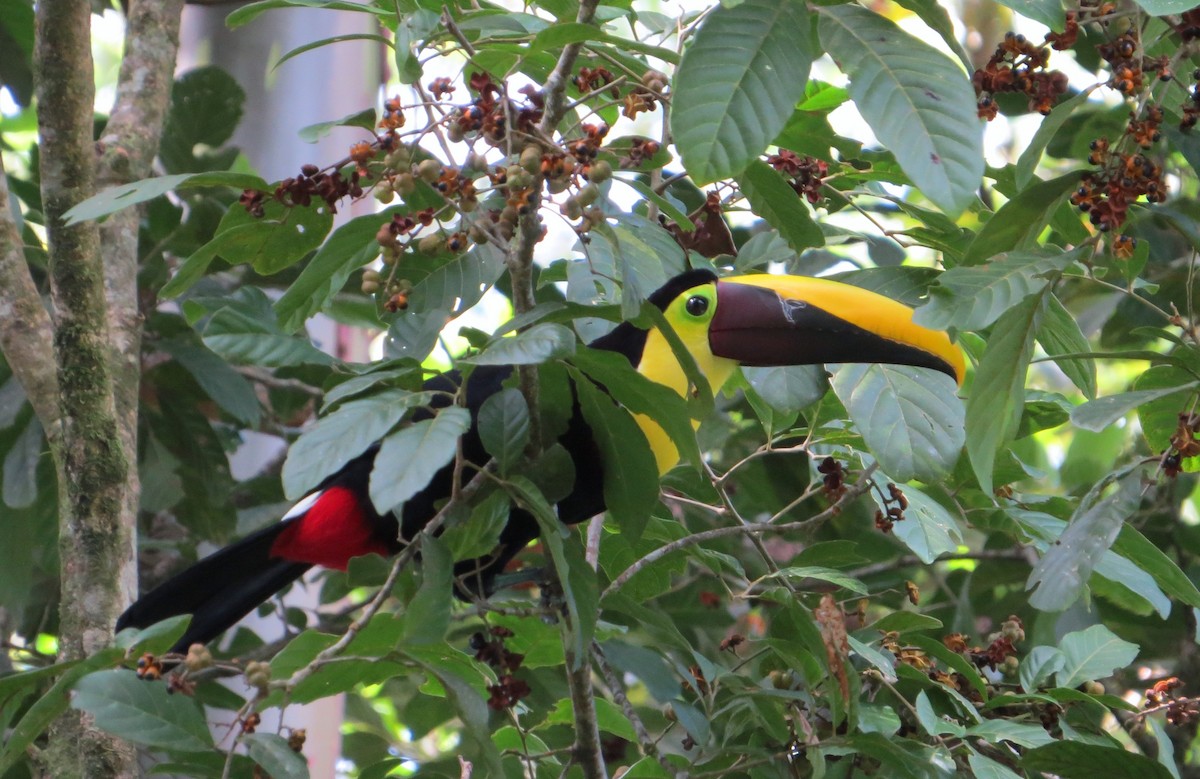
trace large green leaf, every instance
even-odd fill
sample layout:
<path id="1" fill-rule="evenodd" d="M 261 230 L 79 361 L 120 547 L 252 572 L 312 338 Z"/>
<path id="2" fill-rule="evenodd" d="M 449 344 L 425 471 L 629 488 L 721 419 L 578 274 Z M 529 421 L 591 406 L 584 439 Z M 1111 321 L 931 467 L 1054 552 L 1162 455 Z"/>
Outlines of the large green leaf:
<path id="1" fill-rule="evenodd" d="M 626 319 L 636 318 L 643 301 L 670 278 L 685 269 L 685 255 L 675 238 L 659 225 L 648 221 L 637 215 L 625 215 L 614 225 L 601 224 L 593 232 L 588 250 L 592 268 L 610 268 L 613 276 L 620 280 L 622 313 Z"/>
<path id="2" fill-rule="evenodd" d="M 305 364 L 329 365 L 334 361 L 332 357 L 313 346 L 305 336 L 292 336 L 279 331 L 273 321 L 267 322 L 233 306 L 219 309 L 209 321 L 203 333 L 203 343 L 229 363 L 262 367 L 278 367 Z"/>
<path id="3" fill-rule="evenodd" d="M 175 190 L 223 186 L 238 189 L 264 190 L 268 188 L 267 182 L 259 177 L 251 174 L 228 171 L 210 171 L 212 172 L 176 174 L 141 180 L 107 189 L 79 203 L 65 213 L 64 218 L 68 225 L 103 217 L 130 206 L 145 202 Z"/>
<path id="4" fill-rule="evenodd" d="M 1100 776 L 1110 779 L 1172 779 L 1172 774 L 1163 766 L 1151 758 L 1119 748 L 1112 748 L 1079 741 L 1064 740 L 1055 742 L 1024 753 L 1021 762 L 1022 766 L 1029 771 L 1039 771 L 1067 779 L 1093 779 Z"/>
<path id="5" fill-rule="evenodd" d="M 1113 493 L 1090 504 L 1082 505 L 1060 537 L 1048 549 L 1031 572 L 1026 585 L 1027 589 L 1037 586 L 1037 590 L 1030 596 L 1030 604 L 1043 611 L 1062 611 L 1074 603 L 1082 593 L 1094 568 L 1113 544 L 1123 523 L 1139 505 L 1141 493 L 1140 477 L 1135 474 L 1124 479 Z"/>
<path id="6" fill-rule="evenodd" d="M 1190 409 L 1195 385 L 1192 375 L 1178 367 L 1169 365 L 1157 365 L 1147 369 L 1134 382 L 1134 391 L 1149 391 L 1174 387 L 1177 392 L 1139 404 L 1137 410 L 1142 433 L 1152 452 L 1159 453 L 1171 445 L 1171 439 L 1179 426 L 1179 415 Z"/>
<path id="7" fill-rule="evenodd" d="M 351 270 L 367 264 L 379 254 L 379 245 L 374 238 L 381 225 L 385 224 L 394 213 L 404 213 L 405 207 L 394 207 L 377 214 L 370 214 L 353 219 L 334 230 L 292 284 L 274 305 L 282 329 L 291 332 L 323 307 L 342 286 Z"/>
<path id="8" fill-rule="evenodd" d="M 204 715 L 195 700 L 187 696 L 169 694 L 166 683 L 148 683 L 129 670 L 113 669 L 90 674 L 75 684 L 71 706 L 91 714 L 96 724 L 106 731 L 132 742 L 159 749 L 191 751 L 200 751 L 210 748 L 213 742 Z"/>
<path id="9" fill-rule="evenodd" d="M 1180 569 L 1179 565 L 1134 527 L 1128 523 L 1123 525 L 1112 549 L 1151 576 L 1164 591 L 1181 602 L 1193 608 L 1200 608 L 1200 591 L 1193 580 Z"/>
<path id="10" fill-rule="evenodd" d="M 1048 306 L 1040 329 L 1037 335 L 1037 340 L 1049 356 L 1056 358 L 1056 363 L 1068 378 L 1090 399 L 1094 399 L 1096 392 L 1096 366 L 1094 360 L 1084 359 L 1057 359 L 1062 355 L 1079 354 L 1086 353 L 1090 347 L 1076 320 L 1055 295 L 1051 293 L 1048 299 Z"/>
<path id="11" fill-rule="evenodd" d="M 672 84 L 671 130 L 687 171 L 699 185 L 736 175 L 762 153 L 783 128 L 802 95 L 811 65 L 810 24 L 805 3 L 794 0 L 747 0 L 735 6 L 719 6 L 710 13 L 683 56 Z"/>
<path id="12" fill-rule="evenodd" d="M 1137 4 L 1143 8 L 1146 12 L 1153 16 L 1161 16 L 1169 14 L 1180 14 L 1195 8 L 1195 4 L 1189 0 L 1136 0 Z"/>
<path id="13" fill-rule="evenodd" d="M 390 390 L 370 397 L 346 403 L 336 411 L 320 419 L 291 446 L 283 467 L 282 478 L 285 494 L 290 500 L 298 499 L 386 434 L 413 408 L 428 403 L 432 396 L 428 393 L 412 393 L 402 390 Z"/>
<path id="14" fill-rule="evenodd" d="M 1200 382 L 1192 381 L 1185 384 L 1161 388 L 1126 392 L 1107 396 L 1081 404 L 1072 410 L 1071 419 L 1076 426 L 1095 432 L 1101 432 L 1134 409 L 1157 400 L 1196 388 Z"/>
<path id="15" fill-rule="evenodd" d="M 435 473 L 454 459 L 459 437 L 471 426 L 471 416 L 468 410 L 458 407 L 449 407 L 441 410 L 435 418 L 415 423 L 388 436 L 382 443 L 371 474 L 369 489 L 371 499 L 379 513 L 384 514 L 396 508 L 428 485 Z"/>
<path id="16" fill-rule="evenodd" d="M 984 266 L 954 268 L 941 274 L 929 292 L 929 302 L 914 312 L 914 322 L 933 329 L 979 330 L 988 326 L 1030 295 L 1043 289 L 1060 273 L 1078 258 L 1078 251 L 1062 252 L 1052 251 L 1012 252 L 995 259 Z"/>
<path id="17" fill-rule="evenodd" d="M 218 240 L 223 232 L 245 226 L 255 228 L 239 240 L 225 244 L 218 254 L 229 264 L 249 264 L 261 275 L 271 275 L 290 266 L 321 245 L 333 224 L 333 212 L 323 201 L 317 200 L 310 205 L 286 207 L 272 199 L 264 204 L 264 216 L 256 217 L 239 205 L 232 206 L 222 220 L 214 240 Z"/>
<path id="18" fill-rule="evenodd" d="M 1012 439 L 1018 429 L 1023 408 L 1025 377 L 1045 305 L 1045 292 L 1032 295 L 1000 317 L 993 328 L 989 342 L 977 369 L 966 409 L 966 448 L 981 488 L 990 494 L 993 486 L 993 470 L 997 449 Z"/>
<path id="19" fill-rule="evenodd" d="M 741 369 L 748 383 L 771 408 L 785 415 L 793 414 L 820 400 L 825 394 L 829 386 L 824 366 L 816 365 L 748 367 Z"/>
<path id="20" fill-rule="evenodd" d="M 600 451 L 604 475 L 603 484 L 606 506 L 625 534 L 634 542 L 639 538 L 658 497 L 658 467 L 645 437 L 628 411 L 617 406 L 582 373 L 572 370 L 580 407 Z"/>
<path id="21" fill-rule="evenodd" d="M 230 139 L 242 116 L 245 93 L 234 78 L 218 66 L 210 65 L 189 71 L 178 78 L 172 86 L 170 107 L 164 123 L 158 153 L 168 173 L 190 172 L 212 166 L 206 158 L 196 154 L 197 147 L 217 149 Z M 229 167 L 227 161 L 220 167 Z"/>
<path id="22" fill-rule="evenodd" d="M 999 0 L 1002 4 L 1028 18 L 1041 23 L 1054 30 L 1062 31 L 1064 23 L 1064 14 L 1062 4 L 1056 0 Z"/>
<path id="23" fill-rule="evenodd" d="M 568 356 L 575 352 L 576 340 L 572 331 L 563 325 L 552 323 L 541 323 L 513 336 L 495 339 L 479 354 L 461 359 L 463 363 L 492 366 L 534 364 L 539 364 L 549 360 Z"/>
<path id="24" fill-rule="evenodd" d="M 802 199 L 773 168 L 761 161 L 753 160 L 737 179 L 739 186 L 749 201 L 753 212 L 762 218 L 782 235 L 793 249 L 801 251 L 807 248 L 824 246 L 825 240 L 820 228 L 813 219 L 809 209 Z"/>
<path id="25" fill-rule="evenodd" d="M 495 459 L 501 474 L 507 473 L 510 468 L 520 462 L 529 439 L 530 425 L 528 406 L 520 391 L 514 388 L 506 388 L 486 399 L 479 410 L 478 421 L 479 434 L 486 451 Z"/>
<path id="26" fill-rule="evenodd" d="M 892 531 L 924 564 L 932 563 L 939 555 L 956 550 L 963 539 L 957 523 L 947 509 L 917 488 L 899 484 L 908 502 L 904 520 L 894 523 Z M 881 510 L 887 509 L 879 492 L 873 490 L 871 494 Z M 897 483 L 897 479 L 885 474 L 879 480 Z"/>
<path id="27" fill-rule="evenodd" d="M 962 264 L 967 266 L 978 265 L 1001 253 L 1021 249 L 1030 249 L 1034 247 L 1040 234 L 1070 192 L 1076 188 L 1081 176 L 1080 172 L 1072 172 L 1051 180 L 1037 183 L 1027 187 L 1006 203 L 985 223 L 964 253 Z"/>
<path id="28" fill-rule="evenodd" d="M 679 394 L 665 386 L 649 380 L 636 371 L 623 356 L 604 351 L 588 349 L 578 351 L 571 361 L 610 394 L 619 403 L 631 412 L 650 418 L 666 432 L 683 460 L 696 466 L 700 465 L 700 453 L 686 403 Z"/>
<path id="29" fill-rule="evenodd" d="M 1139 647 L 1135 644 L 1122 640 L 1102 625 L 1093 625 L 1085 630 L 1066 634 L 1059 643 L 1059 649 L 1064 657 L 1063 667 L 1057 672 L 1056 681 L 1059 687 L 1074 688 L 1086 681 L 1106 678 L 1130 665 L 1139 654 Z"/>
<path id="30" fill-rule="evenodd" d="M 406 644 L 441 644 L 449 625 L 452 612 L 453 574 L 453 561 L 442 539 L 435 537 L 424 537 L 421 547 L 421 585 L 405 610 L 403 617 L 403 639 Z"/>
<path id="31" fill-rule="evenodd" d="M 864 440 L 884 471 L 900 481 L 916 479 L 930 483 L 938 482 L 952 470 L 965 441 L 964 406 L 955 395 L 956 386 L 953 379 L 939 372 L 906 366 L 853 364 L 843 366 L 835 373 L 832 386 Z"/>
<path id="32" fill-rule="evenodd" d="M 1015 166 L 1015 181 L 1018 187 L 1024 189 L 1032 179 L 1035 170 L 1047 146 L 1077 108 L 1087 102 L 1091 91 L 1084 91 L 1055 106 L 1049 115 L 1042 120 L 1036 132 L 1020 155 Z"/>
<path id="33" fill-rule="evenodd" d="M 819 7 L 819 33 L 826 50 L 850 77 L 849 91 L 854 103 L 882 145 L 892 151 L 904 172 L 926 197 L 947 213 L 958 215 L 974 200 L 983 175 L 982 124 L 976 114 L 976 99 L 968 78 L 956 63 L 878 14 L 853 4 Z"/>
<path id="34" fill-rule="evenodd" d="M 477 303 L 484 293 L 494 284 L 504 269 L 504 258 L 501 252 L 489 244 L 480 244 L 463 254 L 452 257 L 422 276 L 418 274 L 412 278 L 414 286 L 409 296 L 409 306 L 412 311 L 421 312 L 433 309 L 447 310 L 456 316 Z"/>
<path id="35" fill-rule="evenodd" d="M 211 351 L 192 341 L 181 339 L 160 340 L 157 345 L 176 359 L 191 375 L 205 392 L 225 411 L 238 420 L 251 427 L 257 426 L 261 410 L 257 395 L 249 381 Z"/>
<path id="36" fill-rule="evenodd" d="M 249 757 L 266 771 L 272 779 L 308 779 L 309 775 L 308 765 L 303 755 L 292 750 L 288 744 L 288 740 L 279 735 L 271 733 L 252 733 L 242 736 L 241 741 L 247 745 Z"/>

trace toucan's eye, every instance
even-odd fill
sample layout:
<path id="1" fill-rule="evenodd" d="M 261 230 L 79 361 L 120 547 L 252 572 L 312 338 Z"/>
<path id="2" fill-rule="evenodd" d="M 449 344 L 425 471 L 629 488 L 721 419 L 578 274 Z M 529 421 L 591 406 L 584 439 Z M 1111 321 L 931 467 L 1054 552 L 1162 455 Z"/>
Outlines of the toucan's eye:
<path id="1" fill-rule="evenodd" d="M 708 298 L 701 295 L 692 295 L 686 302 L 685 307 L 688 314 L 695 317 L 702 316 L 708 309 L 710 302 Z"/>

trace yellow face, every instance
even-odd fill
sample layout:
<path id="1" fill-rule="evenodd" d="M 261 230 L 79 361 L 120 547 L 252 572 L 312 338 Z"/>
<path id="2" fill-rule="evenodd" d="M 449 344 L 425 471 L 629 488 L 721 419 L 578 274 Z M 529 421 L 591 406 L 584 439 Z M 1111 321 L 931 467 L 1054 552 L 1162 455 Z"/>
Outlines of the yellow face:
<path id="1" fill-rule="evenodd" d="M 717 392 L 731 376 L 737 366 L 736 361 L 714 356 L 710 349 L 708 336 L 710 323 L 717 306 L 716 283 L 711 283 L 687 291 L 675 299 L 664 311 L 664 316 L 695 361 L 700 371 L 707 379 L 713 392 Z M 685 397 L 688 387 L 688 380 L 668 341 L 655 327 L 648 332 L 644 351 L 638 369 L 646 378 L 669 387 Z M 634 416 L 645 433 L 655 455 L 661 476 L 678 463 L 678 452 L 662 428 L 651 419 L 643 415 Z"/>

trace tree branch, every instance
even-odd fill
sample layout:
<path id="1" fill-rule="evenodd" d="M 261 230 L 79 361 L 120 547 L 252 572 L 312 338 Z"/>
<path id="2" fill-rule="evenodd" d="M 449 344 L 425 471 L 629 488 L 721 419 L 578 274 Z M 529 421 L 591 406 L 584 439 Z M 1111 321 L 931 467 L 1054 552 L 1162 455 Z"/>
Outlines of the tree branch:
<path id="1" fill-rule="evenodd" d="M 58 403 L 58 382 L 53 358 L 53 335 L 50 316 L 34 283 L 24 256 L 24 243 L 12 211 L 3 159 L 0 155 L 0 349 L 34 409 L 52 445 L 56 446 L 61 437 L 59 425 L 61 413 Z"/>

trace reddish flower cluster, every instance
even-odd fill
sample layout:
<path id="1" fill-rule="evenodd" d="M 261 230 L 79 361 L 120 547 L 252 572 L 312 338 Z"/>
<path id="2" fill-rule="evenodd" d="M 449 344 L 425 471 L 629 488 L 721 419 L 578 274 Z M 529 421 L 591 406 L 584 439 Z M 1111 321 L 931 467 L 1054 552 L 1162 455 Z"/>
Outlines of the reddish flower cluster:
<path id="1" fill-rule="evenodd" d="M 1176 692 L 1184 686 L 1183 682 L 1177 677 L 1173 676 L 1156 682 L 1150 689 L 1145 690 L 1145 697 L 1144 708 L 1148 709 L 1165 706 L 1167 710 L 1166 717 L 1168 723 L 1177 726 L 1189 724 L 1200 717 L 1200 700 L 1180 695 Z"/>
<path id="2" fill-rule="evenodd" d="M 841 498 L 847 491 L 845 484 L 845 471 L 841 463 L 831 457 L 827 457 L 817 466 L 817 472 L 823 475 L 823 482 L 822 493 L 828 501 L 835 502 Z"/>
<path id="3" fill-rule="evenodd" d="M 348 179 L 337 169 L 323 171 L 313 164 L 307 164 L 302 167 L 300 176 L 285 178 L 276 188 L 273 198 L 288 207 L 307 207 L 316 198 L 324 201 L 332 213 L 337 213 L 337 202 L 346 197 L 358 198 L 364 194 L 359 170 L 353 171 Z M 242 201 L 253 214 L 260 216 L 253 208 L 254 202 L 252 191 L 243 192 Z"/>
<path id="4" fill-rule="evenodd" d="M 619 164 L 621 168 L 636 168 L 656 155 L 661 147 L 660 143 L 654 140 L 637 137 L 633 137 L 631 141 L 629 153 L 620 159 Z"/>
<path id="5" fill-rule="evenodd" d="M 487 688 L 489 693 L 488 707 L 498 711 L 511 708 L 521 699 L 528 696 L 532 691 L 526 682 L 513 676 L 523 663 L 524 655 L 507 650 L 503 641 L 515 634 L 507 628 L 496 626 L 489 629 L 490 639 L 481 632 L 474 633 L 470 641 L 470 648 L 475 650 L 475 659 L 488 664 L 498 672 L 498 683 Z"/>
<path id="6" fill-rule="evenodd" d="M 906 497 L 900 488 L 892 482 L 887 484 L 889 495 L 885 502 L 885 509 L 877 509 L 874 520 L 876 529 L 886 534 L 891 532 L 895 522 L 903 521 L 909 504 Z"/>
<path id="7" fill-rule="evenodd" d="M 768 156 L 766 162 L 788 178 L 790 186 L 800 195 L 804 196 L 810 203 L 815 204 L 822 199 L 821 189 L 824 179 L 828 174 L 827 162 L 808 156 L 801 157 L 791 150 L 781 149 L 778 154 Z"/>
<path id="8" fill-rule="evenodd" d="M 612 83 L 615 79 L 611 71 L 604 67 L 591 68 L 587 67 L 582 67 L 573 82 L 580 93 L 589 93 Z M 613 99 L 619 98 L 619 91 L 617 87 L 614 87 L 608 92 Z"/>
<path id="9" fill-rule="evenodd" d="M 971 79 L 978 98 L 978 115 L 990 121 L 998 114 L 998 108 L 993 97 L 997 93 L 1022 93 L 1027 96 L 1029 109 L 1048 114 L 1059 96 L 1066 92 L 1068 81 L 1066 75 L 1058 71 L 1046 70 L 1050 51 L 1043 46 L 1033 43 L 1021 35 L 1008 32 L 985 67 L 975 71 Z"/>
<path id="10" fill-rule="evenodd" d="M 1106 139 L 1098 139 L 1092 143 L 1092 153 L 1088 160 L 1102 167 L 1100 171 L 1084 173 L 1080 186 L 1071 197 L 1071 203 L 1089 215 L 1090 220 L 1102 233 L 1119 227 L 1125 222 L 1130 205 L 1143 195 L 1149 203 L 1164 202 L 1167 192 L 1162 167 L 1142 154 L 1111 154 Z M 1133 244 L 1125 244 L 1121 248 L 1131 256 Z"/>

